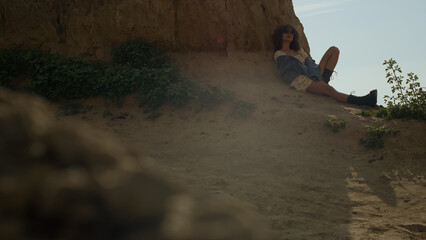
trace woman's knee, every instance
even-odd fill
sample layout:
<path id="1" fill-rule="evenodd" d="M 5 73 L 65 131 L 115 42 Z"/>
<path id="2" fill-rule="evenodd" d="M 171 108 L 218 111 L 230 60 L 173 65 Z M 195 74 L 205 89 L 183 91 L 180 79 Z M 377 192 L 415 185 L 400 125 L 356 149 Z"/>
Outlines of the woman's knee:
<path id="1" fill-rule="evenodd" d="M 331 47 L 330 47 L 328 51 L 329 51 L 334 55 L 339 55 L 340 53 L 340 51 L 337 47 L 333 46 Z"/>

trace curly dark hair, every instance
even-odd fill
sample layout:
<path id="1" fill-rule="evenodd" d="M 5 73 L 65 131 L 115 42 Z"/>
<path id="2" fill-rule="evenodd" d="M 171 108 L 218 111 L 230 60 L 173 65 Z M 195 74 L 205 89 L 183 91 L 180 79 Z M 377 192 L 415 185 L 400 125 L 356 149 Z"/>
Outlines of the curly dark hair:
<path id="1" fill-rule="evenodd" d="M 274 30 L 273 37 L 274 47 L 276 52 L 282 48 L 282 34 L 286 31 L 293 31 L 295 32 L 293 41 L 292 41 L 290 45 L 290 49 L 292 49 L 296 51 L 299 51 L 300 49 L 299 39 L 299 35 L 295 28 L 291 25 L 287 24 L 286 25 L 280 26 Z"/>

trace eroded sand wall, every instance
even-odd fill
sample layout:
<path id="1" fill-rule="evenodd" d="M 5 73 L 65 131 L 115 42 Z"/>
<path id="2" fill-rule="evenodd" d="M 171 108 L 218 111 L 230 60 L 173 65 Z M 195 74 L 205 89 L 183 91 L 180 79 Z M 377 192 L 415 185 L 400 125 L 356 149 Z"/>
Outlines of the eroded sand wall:
<path id="1" fill-rule="evenodd" d="M 169 50 L 178 51 L 273 51 L 271 36 L 273 31 L 278 25 L 286 23 L 294 25 L 301 33 L 301 46 L 309 51 L 307 40 L 303 33 L 303 27 L 295 14 L 291 0 L 151 0 L 94 0 L 90 1 L 76 0 L 13 0 L 0 0 L 0 48 L 16 45 L 25 48 L 41 48 L 45 51 L 59 53 L 65 55 L 81 55 L 103 59 L 108 58 L 111 46 L 136 37 L 145 38 Z"/>

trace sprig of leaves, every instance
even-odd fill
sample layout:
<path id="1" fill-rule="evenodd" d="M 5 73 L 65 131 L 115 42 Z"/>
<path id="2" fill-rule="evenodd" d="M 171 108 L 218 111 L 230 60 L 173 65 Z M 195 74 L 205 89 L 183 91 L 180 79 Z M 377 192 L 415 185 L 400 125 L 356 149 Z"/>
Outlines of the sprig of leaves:
<path id="1" fill-rule="evenodd" d="M 386 135 L 391 135 L 395 136 L 400 132 L 397 130 L 395 130 L 391 128 L 381 127 L 377 127 L 375 128 L 369 128 L 367 132 L 367 137 L 365 138 L 361 138 L 360 140 L 360 144 L 367 148 L 374 149 L 384 148 L 384 141 L 383 137 Z"/>
<path id="2" fill-rule="evenodd" d="M 324 126 L 327 128 L 329 128 L 335 133 L 339 132 L 340 129 L 344 129 L 346 126 L 346 122 L 343 120 L 340 121 L 332 119 L 327 119 L 329 120 L 325 121 Z"/>
<path id="3" fill-rule="evenodd" d="M 387 61 L 384 61 L 383 65 L 386 65 L 386 73 L 387 83 L 391 84 L 392 96 L 385 95 L 384 98 L 387 105 L 388 115 L 389 118 L 410 118 L 426 120 L 426 92 L 422 88 L 418 80 L 418 76 L 411 72 L 407 74 L 407 78 L 405 80 L 400 67 L 395 60 L 391 58 Z"/>

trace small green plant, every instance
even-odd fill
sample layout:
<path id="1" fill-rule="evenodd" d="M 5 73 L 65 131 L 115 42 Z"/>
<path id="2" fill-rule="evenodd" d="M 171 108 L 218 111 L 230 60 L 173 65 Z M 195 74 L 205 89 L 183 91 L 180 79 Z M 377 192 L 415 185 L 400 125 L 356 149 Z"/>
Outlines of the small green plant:
<path id="1" fill-rule="evenodd" d="M 256 109 L 257 108 L 256 105 L 242 100 L 238 100 L 234 102 L 232 110 L 233 114 L 235 114 L 241 117 L 246 118 L 252 114 Z"/>
<path id="2" fill-rule="evenodd" d="M 359 113 L 356 114 L 364 117 L 369 117 L 373 115 L 373 112 L 365 110 L 363 110 Z"/>
<path id="3" fill-rule="evenodd" d="M 360 144 L 367 148 L 374 149 L 384 148 L 384 141 L 383 137 L 386 135 L 391 135 L 395 136 L 400 132 L 391 128 L 379 127 L 375 127 L 377 128 L 369 128 L 367 132 L 367 137 L 365 138 L 361 138 L 360 140 Z"/>
<path id="4" fill-rule="evenodd" d="M 401 75 L 402 71 L 395 60 L 391 59 L 384 61 L 383 65 L 386 65 L 386 74 L 387 82 L 393 86 L 391 86 L 392 96 L 384 95 L 385 102 L 387 105 L 387 114 L 382 109 L 380 116 L 388 118 L 396 118 L 419 119 L 426 120 L 426 92 L 422 89 L 418 80 L 418 76 L 411 72 L 407 74 L 407 78 L 406 79 Z"/>
<path id="5" fill-rule="evenodd" d="M 391 118 L 389 114 L 389 109 L 384 107 L 377 107 L 378 109 L 370 111 L 368 110 L 363 110 L 359 113 L 356 114 L 365 117 L 371 117 L 371 116 L 388 119 Z"/>
<path id="6" fill-rule="evenodd" d="M 377 117 L 384 118 L 388 118 L 389 113 L 387 108 L 384 108 L 382 107 L 376 110 L 374 110 L 372 114 Z"/>
<path id="7" fill-rule="evenodd" d="M 335 133 L 339 132 L 340 129 L 344 129 L 346 126 L 346 122 L 344 120 L 340 121 L 335 120 L 331 119 L 327 119 L 329 120 L 325 121 L 324 126 L 327 128 L 329 128 Z"/>

